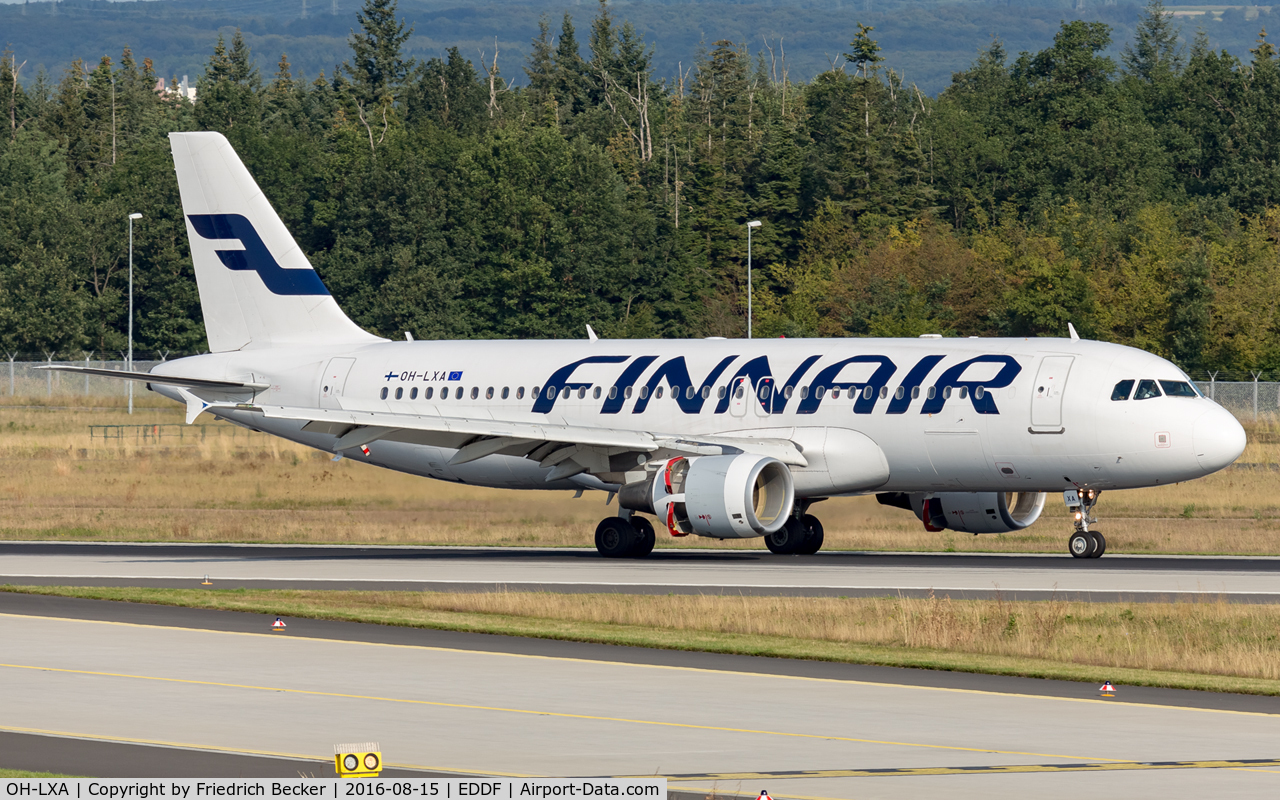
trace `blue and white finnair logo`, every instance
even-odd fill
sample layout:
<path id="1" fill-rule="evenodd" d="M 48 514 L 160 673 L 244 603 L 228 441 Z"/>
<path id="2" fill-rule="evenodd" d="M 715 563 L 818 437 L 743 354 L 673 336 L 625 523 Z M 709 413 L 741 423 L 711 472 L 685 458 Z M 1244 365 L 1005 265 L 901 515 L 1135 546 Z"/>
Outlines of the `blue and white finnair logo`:
<path id="1" fill-rule="evenodd" d="M 309 296 L 330 294 L 313 269 L 284 269 L 278 264 L 248 219 L 239 214 L 195 214 L 188 217 L 197 233 L 203 238 L 213 240 L 240 240 L 244 250 L 216 250 L 217 254 L 224 265 L 230 269 L 239 271 L 250 270 L 257 272 L 266 288 L 273 294 L 291 296 Z"/>
<path id="2" fill-rule="evenodd" d="M 767 356 L 747 357 L 716 394 L 711 414 L 725 414 L 743 385 L 755 387 L 754 400 L 765 414 L 783 414 L 794 399 L 796 415 L 814 415 L 827 397 L 836 402 L 843 391 L 853 401 L 853 414 L 872 414 L 882 402 L 886 415 L 906 414 L 914 402 L 919 401 L 919 414 L 930 415 L 941 412 L 954 391 L 957 401 L 967 400 L 978 414 L 1000 414 L 991 390 L 1009 387 L 1023 369 L 1014 357 L 1003 354 L 983 354 L 950 365 L 926 388 L 928 377 L 946 358 L 940 354 L 925 355 L 904 373 L 895 389 L 889 389 L 900 367 L 885 355 L 862 354 L 838 360 L 821 368 L 811 380 L 803 379 L 822 358 L 818 353 L 805 358 L 778 387 Z M 593 399 L 605 396 L 599 414 L 620 414 L 635 385 L 659 356 L 599 355 L 580 359 L 556 369 L 534 397 L 533 413 L 550 414 L 558 399 L 568 400 L 576 391 L 582 399 L 588 390 L 596 389 Z M 699 414 L 712 398 L 712 388 L 740 356 L 730 355 L 721 359 L 700 382 L 691 375 L 683 355 L 662 362 L 641 385 L 630 413 L 643 414 L 652 398 L 662 398 L 664 382 L 671 388 L 671 398 L 683 414 Z M 622 364 L 631 361 L 604 395 L 604 385 L 572 378 L 576 370 L 587 365 Z M 866 365 L 875 369 L 862 381 L 840 380 L 841 372 L 850 365 Z M 963 378 L 968 369 L 976 365 L 999 367 L 995 375 L 980 380 Z"/>

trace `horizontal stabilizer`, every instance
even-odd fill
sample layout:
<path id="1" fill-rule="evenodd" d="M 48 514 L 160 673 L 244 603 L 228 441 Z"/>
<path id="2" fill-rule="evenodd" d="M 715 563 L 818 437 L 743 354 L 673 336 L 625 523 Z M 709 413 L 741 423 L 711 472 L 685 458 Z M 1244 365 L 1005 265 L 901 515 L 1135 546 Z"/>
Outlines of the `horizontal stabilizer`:
<path id="1" fill-rule="evenodd" d="M 261 391 L 269 388 L 269 384 L 254 383 L 180 377 L 150 373 L 82 367 L 67 365 L 44 365 L 35 369 L 74 373 L 142 382 L 170 386 L 231 392 L 238 391 Z"/>

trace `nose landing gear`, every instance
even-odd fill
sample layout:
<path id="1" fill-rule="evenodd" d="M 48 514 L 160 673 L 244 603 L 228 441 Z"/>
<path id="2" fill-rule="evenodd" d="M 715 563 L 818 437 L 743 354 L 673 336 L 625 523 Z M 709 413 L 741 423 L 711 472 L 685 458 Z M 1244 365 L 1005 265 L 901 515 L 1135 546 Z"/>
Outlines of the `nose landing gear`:
<path id="1" fill-rule="evenodd" d="M 1075 531 L 1068 540 L 1068 550 L 1074 558 L 1099 558 L 1106 552 L 1106 540 L 1100 532 L 1090 530 L 1089 525 L 1098 521 L 1091 515 L 1100 495 L 1100 491 L 1091 489 L 1083 490 L 1070 489 L 1064 492 L 1064 499 L 1074 518 Z"/>

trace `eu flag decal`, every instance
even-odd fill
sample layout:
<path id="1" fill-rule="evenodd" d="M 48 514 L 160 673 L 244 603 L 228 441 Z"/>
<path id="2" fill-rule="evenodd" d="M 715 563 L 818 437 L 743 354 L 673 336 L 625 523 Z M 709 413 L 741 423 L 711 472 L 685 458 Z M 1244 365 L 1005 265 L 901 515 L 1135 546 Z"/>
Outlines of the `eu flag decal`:
<path id="1" fill-rule="evenodd" d="M 451 371 L 448 375 L 448 381 L 460 381 L 462 378 L 462 371 Z"/>

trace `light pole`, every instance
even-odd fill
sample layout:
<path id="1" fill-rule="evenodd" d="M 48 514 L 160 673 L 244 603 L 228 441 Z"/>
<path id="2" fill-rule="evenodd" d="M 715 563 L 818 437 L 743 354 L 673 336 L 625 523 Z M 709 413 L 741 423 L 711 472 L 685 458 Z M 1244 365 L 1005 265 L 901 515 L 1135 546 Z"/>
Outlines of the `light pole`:
<path id="1" fill-rule="evenodd" d="M 758 220 L 746 222 L 748 230 L 748 313 L 747 338 L 752 339 L 752 321 L 753 303 L 752 280 L 752 259 L 751 255 L 752 239 L 752 230 L 762 226 L 762 222 Z"/>
<path id="2" fill-rule="evenodd" d="M 128 314 L 128 346 L 126 362 L 126 371 L 133 372 L 133 344 L 132 340 L 133 326 L 133 226 L 134 221 L 142 218 L 142 213 L 132 213 L 128 215 L 129 235 L 129 291 Z M 134 395 L 133 381 L 129 380 L 128 385 L 129 394 L 128 401 L 128 413 L 132 416 Z"/>

